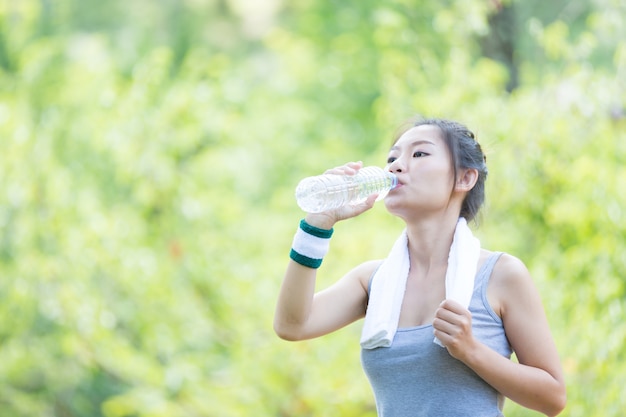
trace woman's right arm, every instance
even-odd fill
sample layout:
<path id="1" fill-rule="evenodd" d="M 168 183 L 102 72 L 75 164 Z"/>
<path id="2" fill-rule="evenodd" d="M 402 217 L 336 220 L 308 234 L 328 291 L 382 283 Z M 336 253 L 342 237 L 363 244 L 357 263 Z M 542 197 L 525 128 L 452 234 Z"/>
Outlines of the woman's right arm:
<path id="1" fill-rule="evenodd" d="M 379 261 L 366 262 L 354 268 L 333 285 L 322 291 L 315 293 L 317 269 L 300 264 L 291 258 L 289 262 L 282 283 L 275 312 L 274 329 L 278 336 L 287 340 L 302 340 L 317 337 L 334 331 L 364 316 L 368 297 L 367 293 L 368 281 Z M 362 204 L 344 207 L 324 214 L 308 214 L 305 219 L 305 223 L 315 229 L 330 230 L 337 221 L 357 216 L 372 207 L 376 198 L 375 194 Z M 326 172 L 354 175 L 361 167 L 361 163 L 351 163 Z"/>
<path id="2" fill-rule="evenodd" d="M 333 285 L 315 294 L 316 269 L 305 267 L 290 259 L 282 284 L 277 303 L 274 322 L 274 329 L 278 336 L 286 340 L 303 340 L 325 335 L 364 317 L 367 304 L 367 288 L 369 277 L 374 271 L 380 261 L 370 261 L 360 265 L 349 272 Z"/>

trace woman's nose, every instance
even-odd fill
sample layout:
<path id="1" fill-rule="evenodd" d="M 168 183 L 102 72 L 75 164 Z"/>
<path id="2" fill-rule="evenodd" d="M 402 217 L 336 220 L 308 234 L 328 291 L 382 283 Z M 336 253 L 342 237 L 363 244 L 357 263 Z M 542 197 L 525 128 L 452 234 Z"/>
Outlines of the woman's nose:
<path id="1" fill-rule="evenodd" d="M 403 170 L 403 164 L 400 158 L 396 158 L 398 159 L 393 160 L 388 166 L 389 171 L 392 172 L 402 172 Z"/>

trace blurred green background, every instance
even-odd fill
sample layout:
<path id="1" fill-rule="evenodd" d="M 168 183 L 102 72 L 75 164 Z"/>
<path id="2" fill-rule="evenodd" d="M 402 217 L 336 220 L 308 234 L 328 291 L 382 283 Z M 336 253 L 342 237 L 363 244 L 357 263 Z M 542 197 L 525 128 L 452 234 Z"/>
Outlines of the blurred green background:
<path id="1" fill-rule="evenodd" d="M 623 0 L 487 1 L 363 0 L 358 2 L 257 0 L 0 0 L 0 402 L 0 417 L 104 417 L 375 416 L 374 398 L 359 363 L 360 322 L 323 339 L 297 343 L 281 342 L 272 331 L 273 310 L 293 234 L 302 215 L 292 195 L 299 179 L 353 159 L 383 166 L 394 131 L 413 114 L 457 119 L 472 128 L 488 153 L 487 202 L 477 234 L 486 248 L 511 252 L 526 262 L 540 288 L 566 372 L 569 400 L 564 416 L 622 416 L 626 406 L 626 4 Z M 379 205 L 363 216 L 338 225 L 318 282 L 321 289 L 360 261 L 384 257 L 403 226 Z M 507 417 L 539 415 L 507 401 Z"/>

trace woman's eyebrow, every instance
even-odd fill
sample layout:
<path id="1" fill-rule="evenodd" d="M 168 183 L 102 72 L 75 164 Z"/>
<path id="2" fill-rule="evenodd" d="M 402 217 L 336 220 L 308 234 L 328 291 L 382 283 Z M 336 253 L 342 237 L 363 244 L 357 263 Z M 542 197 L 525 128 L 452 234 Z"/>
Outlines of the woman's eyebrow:
<path id="1" fill-rule="evenodd" d="M 410 146 L 413 147 L 413 146 L 422 144 L 433 145 L 434 147 L 434 143 L 429 140 L 423 139 L 419 140 L 417 140 L 411 143 Z M 400 148 L 399 146 L 395 145 L 391 147 L 390 150 L 396 150 Z"/>

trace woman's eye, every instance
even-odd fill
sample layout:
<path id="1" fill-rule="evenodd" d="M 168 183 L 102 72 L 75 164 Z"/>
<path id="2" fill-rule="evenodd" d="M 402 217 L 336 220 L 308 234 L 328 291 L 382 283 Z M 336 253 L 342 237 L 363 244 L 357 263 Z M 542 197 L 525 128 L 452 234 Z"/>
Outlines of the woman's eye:
<path id="1" fill-rule="evenodd" d="M 424 152 L 420 151 L 416 151 L 413 155 L 415 157 L 420 157 L 427 156 L 428 154 Z"/>

